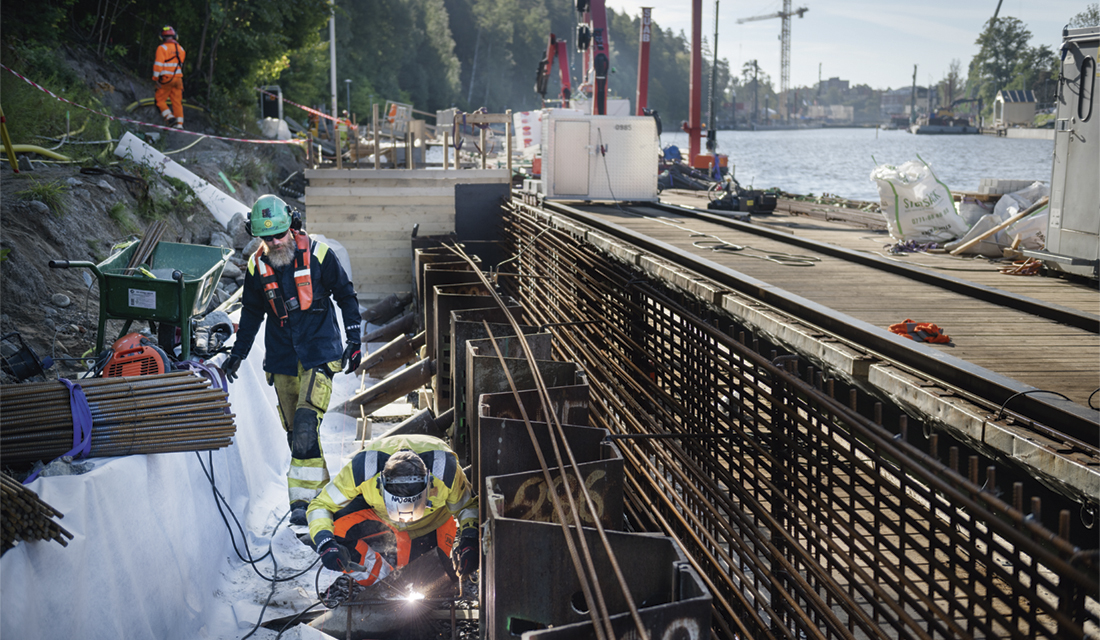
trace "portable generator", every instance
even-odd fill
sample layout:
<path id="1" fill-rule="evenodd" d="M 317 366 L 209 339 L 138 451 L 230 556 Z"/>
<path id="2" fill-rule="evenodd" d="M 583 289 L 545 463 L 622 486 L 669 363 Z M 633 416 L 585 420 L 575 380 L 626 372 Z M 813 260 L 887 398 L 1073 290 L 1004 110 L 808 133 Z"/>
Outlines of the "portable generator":
<path id="1" fill-rule="evenodd" d="M 171 361 L 163 350 L 138 333 L 130 333 L 118 339 L 112 346 L 112 355 L 104 367 L 102 377 L 121 377 L 162 374 L 172 371 Z"/>

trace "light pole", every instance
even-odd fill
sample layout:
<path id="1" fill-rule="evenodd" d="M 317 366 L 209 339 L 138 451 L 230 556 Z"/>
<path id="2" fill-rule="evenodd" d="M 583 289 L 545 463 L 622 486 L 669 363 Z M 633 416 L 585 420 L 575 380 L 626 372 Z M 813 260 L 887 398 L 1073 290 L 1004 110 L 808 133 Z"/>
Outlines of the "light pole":
<path id="1" fill-rule="evenodd" d="M 346 91 L 347 99 L 346 106 L 349 118 L 351 114 L 350 95 L 350 85 L 352 81 L 351 79 L 345 79 Z"/>

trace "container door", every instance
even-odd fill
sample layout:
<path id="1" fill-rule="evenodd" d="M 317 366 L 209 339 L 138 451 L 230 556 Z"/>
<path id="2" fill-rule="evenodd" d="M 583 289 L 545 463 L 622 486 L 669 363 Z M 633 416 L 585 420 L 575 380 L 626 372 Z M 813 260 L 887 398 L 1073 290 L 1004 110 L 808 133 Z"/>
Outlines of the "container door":
<path id="1" fill-rule="evenodd" d="M 1051 187 L 1050 214 L 1048 225 L 1047 249 L 1053 253 L 1093 261 L 1100 259 L 1100 183 L 1096 178 L 1100 169 L 1100 106 L 1097 102 L 1097 29 L 1071 31 L 1068 39 L 1076 43 L 1064 60 L 1055 132 L 1055 148 Z M 1096 278 L 1096 267 L 1062 266 L 1056 268 Z"/>
<path id="2" fill-rule="evenodd" d="M 552 193 L 559 196 L 564 195 L 586 196 L 589 192 L 589 147 L 590 123 L 583 121 L 555 121 L 554 126 L 553 172 L 554 180 Z"/>

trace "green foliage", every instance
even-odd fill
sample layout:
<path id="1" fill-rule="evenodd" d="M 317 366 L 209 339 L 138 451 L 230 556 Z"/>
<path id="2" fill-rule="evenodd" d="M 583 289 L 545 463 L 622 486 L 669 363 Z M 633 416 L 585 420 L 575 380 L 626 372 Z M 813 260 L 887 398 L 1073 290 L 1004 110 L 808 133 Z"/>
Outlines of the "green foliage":
<path id="1" fill-rule="evenodd" d="M 33 2 L 22 0 L 3 0 L 0 4 L 0 13 L 3 17 L 4 43 L 21 42 L 27 45 L 49 46 L 58 43 L 59 35 L 65 32 L 63 27 L 72 6 L 76 0 L 40 0 Z"/>
<path id="2" fill-rule="evenodd" d="M 331 105 L 327 22 L 334 6 L 327 0 L 180 0 L 174 3 L 148 3 L 131 0 L 104 3 L 91 0 L 49 0 L 21 4 L 4 0 L 5 42 L 13 42 L 17 50 L 30 50 L 36 42 L 55 57 L 57 41 L 68 37 L 92 49 L 96 55 L 143 78 L 148 79 L 161 25 L 172 24 L 186 53 L 184 68 L 185 99 L 205 107 L 214 126 L 243 128 L 255 118 L 257 101 L 254 86 L 280 84 L 287 99 L 310 106 Z M 338 104 L 366 122 L 372 104 L 397 99 L 429 112 L 454 106 L 467 111 L 483 106 L 495 111 L 539 108 L 542 102 L 532 88 L 534 72 L 551 31 L 569 42 L 572 83 L 576 90 L 582 80 L 581 55 L 575 51 L 576 14 L 573 3 L 548 0 L 361 0 L 335 3 Z M 687 118 L 689 52 L 686 37 L 652 25 L 649 106 L 659 110 L 668 123 Z M 609 94 L 635 99 L 639 18 L 608 10 L 608 38 L 612 46 Z M 716 92 L 722 104 L 731 101 L 732 73 L 726 60 L 719 60 Z M 45 114 L 51 136 L 59 135 L 55 113 L 28 104 L 26 113 Z M 6 79 L 3 89 L 6 110 L 17 87 Z M 709 55 L 704 64 L 704 93 L 709 92 Z M 134 82 L 138 94 L 152 94 L 151 80 L 144 86 Z M 285 114 L 303 122 L 305 116 L 289 105 Z M 50 75 L 39 69 L 32 76 L 40 81 Z M 44 126 L 25 134 L 44 135 Z M 556 73 L 550 91 L 558 93 Z"/>
<path id="3" fill-rule="evenodd" d="M 65 191 L 64 185 L 58 181 L 52 181 L 46 182 L 32 179 L 32 184 L 29 188 L 16 192 L 15 195 L 20 198 L 27 201 L 34 200 L 42 202 L 48 206 L 55 216 L 61 217 L 62 213 L 62 195 Z"/>
<path id="4" fill-rule="evenodd" d="M 1092 26 L 1100 26 L 1100 3 L 1092 3 L 1087 5 L 1085 11 L 1077 14 L 1069 21 L 1068 26 L 1071 28 L 1080 28 Z"/>
<path id="5" fill-rule="evenodd" d="M 249 156 L 237 156 L 225 171 L 226 175 L 230 180 L 239 184 L 245 184 L 254 189 L 261 189 L 267 184 L 273 171 L 271 164 Z"/>
<path id="6" fill-rule="evenodd" d="M 119 227 L 125 234 L 132 235 L 140 233 L 140 229 L 125 203 L 118 201 L 112 205 L 107 211 L 108 215 Z"/>
<path id="7" fill-rule="evenodd" d="M 1044 45 L 1033 49 L 1028 44 L 1032 35 L 1021 20 L 1013 17 L 1002 17 L 995 21 L 991 19 L 975 42 L 979 47 L 979 51 L 971 61 L 967 83 L 969 91 L 974 91 L 984 101 L 983 114 L 987 116 L 991 114 L 997 92 L 1003 89 L 1040 89 L 1053 84 L 1047 82 L 1056 68 L 1056 62 L 1050 49 Z"/>
<path id="8" fill-rule="evenodd" d="M 42 144 L 38 137 L 59 138 L 69 133 L 76 139 L 104 139 L 93 137 L 100 135 L 106 120 L 85 110 L 73 107 L 56 99 L 9 73 L 3 72 L 0 76 L 0 92 L 3 96 L 3 104 L 7 127 L 13 144 Z M 71 68 L 67 66 L 58 50 L 41 46 L 29 47 L 18 46 L 1 50 L 4 64 L 58 95 L 75 103 L 99 109 L 103 106 L 98 99 Z"/>

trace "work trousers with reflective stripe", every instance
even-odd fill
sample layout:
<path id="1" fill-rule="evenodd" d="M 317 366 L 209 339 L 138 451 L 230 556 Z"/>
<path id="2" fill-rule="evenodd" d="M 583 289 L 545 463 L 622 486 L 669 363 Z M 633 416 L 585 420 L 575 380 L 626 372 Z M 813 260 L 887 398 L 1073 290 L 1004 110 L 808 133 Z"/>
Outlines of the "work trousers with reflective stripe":
<path id="1" fill-rule="evenodd" d="M 319 436 L 320 425 L 329 403 L 332 387 L 332 376 L 340 370 L 341 361 L 335 361 L 310 370 L 304 370 L 299 362 L 297 376 L 267 373 L 268 380 L 275 388 L 278 400 L 278 409 L 291 451 L 291 463 L 287 474 L 289 501 L 292 507 L 299 502 L 308 503 L 322 490 L 330 478 L 325 462 Z"/>
<path id="2" fill-rule="evenodd" d="M 449 557 L 455 540 L 457 525 L 453 517 L 448 519 L 443 526 L 417 538 L 410 538 L 407 532 L 397 530 L 380 518 L 374 510 L 358 498 L 350 506 L 357 504 L 363 508 L 355 510 L 343 509 L 334 522 L 334 533 L 338 541 L 351 550 L 352 561 L 364 566 L 364 571 L 349 571 L 349 575 L 366 587 L 384 578 L 394 570 L 405 566 L 422 555 L 438 547 Z"/>
<path id="3" fill-rule="evenodd" d="M 158 82 L 155 94 L 155 103 L 162 116 L 165 117 L 170 114 L 174 116 L 176 123 L 182 124 L 184 120 L 182 92 L 183 94 L 183 81 L 181 75 L 175 75 L 171 80 L 164 82 Z M 171 101 L 171 110 L 169 113 L 168 101 Z"/>

